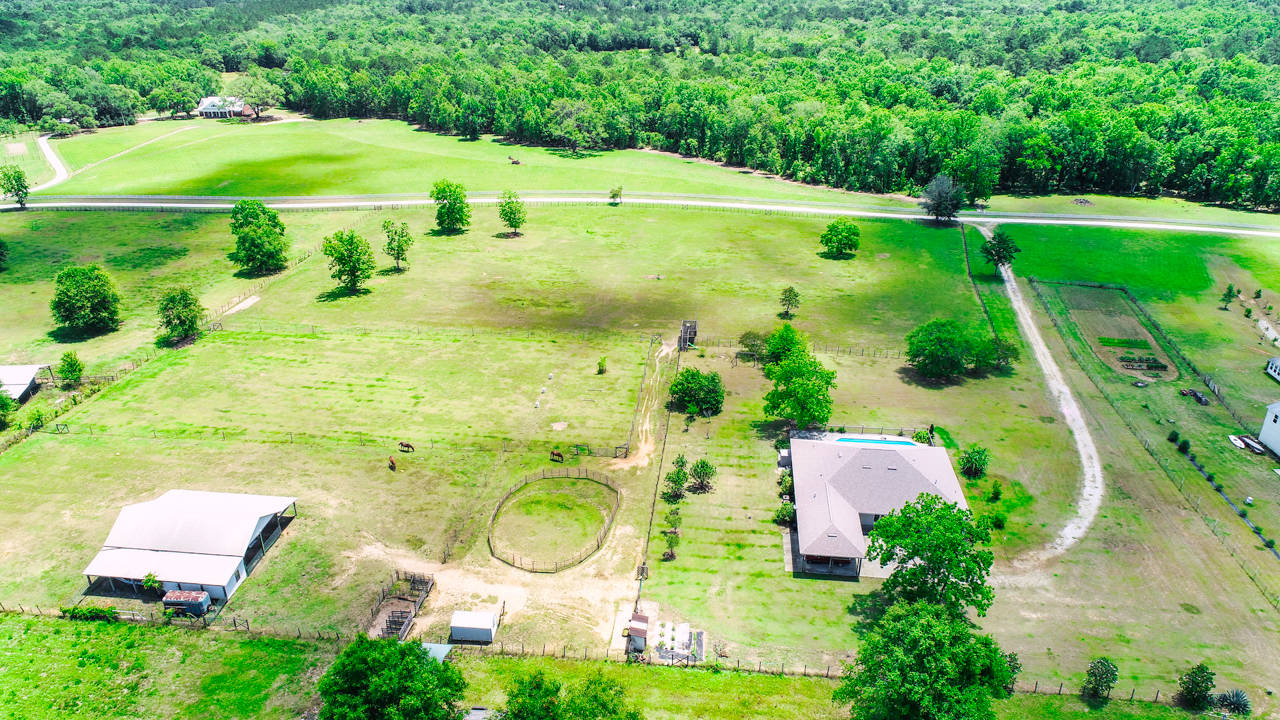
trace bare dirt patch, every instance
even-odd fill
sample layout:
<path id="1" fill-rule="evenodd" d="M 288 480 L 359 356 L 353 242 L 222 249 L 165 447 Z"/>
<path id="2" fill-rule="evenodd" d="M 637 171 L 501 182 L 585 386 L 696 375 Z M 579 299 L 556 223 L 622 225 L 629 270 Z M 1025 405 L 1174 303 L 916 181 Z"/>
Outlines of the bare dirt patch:
<path id="1" fill-rule="evenodd" d="M 226 315 L 231 315 L 247 309 L 257 303 L 261 299 L 256 294 L 241 301 L 227 311 Z"/>
<path id="2" fill-rule="evenodd" d="M 660 369 L 664 360 L 672 356 L 676 348 L 675 343 L 664 340 L 654 359 L 655 366 L 643 390 L 643 394 L 633 447 L 629 449 L 628 457 L 615 460 L 608 465 L 609 470 L 622 470 L 643 467 L 647 465 L 656 448 L 656 442 L 652 433 L 653 414 L 661 405 L 661 392 Z"/>
<path id="3" fill-rule="evenodd" d="M 18 156 L 27 155 L 28 149 L 25 143 L 18 142 L 16 143 L 7 143 L 5 146 L 6 154 L 10 156 Z"/>

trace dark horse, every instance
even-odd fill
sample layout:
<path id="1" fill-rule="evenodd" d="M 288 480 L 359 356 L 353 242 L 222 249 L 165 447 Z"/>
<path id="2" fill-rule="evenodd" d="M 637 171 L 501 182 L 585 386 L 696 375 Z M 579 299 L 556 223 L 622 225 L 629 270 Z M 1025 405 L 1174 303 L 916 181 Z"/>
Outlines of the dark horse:
<path id="1" fill-rule="evenodd" d="M 562 452 L 557 450 L 550 450 L 550 457 L 551 461 L 555 462 L 559 462 L 563 463 L 565 460 L 564 456 Z"/>
<path id="2" fill-rule="evenodd" d="M 391 471 L 397 471 L 397 464 L 393 456 L 388 456 L 388 466 Z"/>
<path id="3" fill-rule="evenodd" d="M 399 444 L 399 448 L 401 452 L 415 452 L 415 448 L 412 444 L 407 442 L 401 441 Z"/>

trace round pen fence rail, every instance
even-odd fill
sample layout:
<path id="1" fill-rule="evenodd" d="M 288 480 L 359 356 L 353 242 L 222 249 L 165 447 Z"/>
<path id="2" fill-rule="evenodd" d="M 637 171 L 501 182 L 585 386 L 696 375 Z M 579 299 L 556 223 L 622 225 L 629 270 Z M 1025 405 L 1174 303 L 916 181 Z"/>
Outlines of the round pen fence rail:
<path id="1" fill-rule="evenodd" d="M 491 556 L 506 564 L 528 572 L 552 574 L 577 566 L 600 550 L 612 529 L 621 500 L 621 491 L 609 477 L 592 469 L 580 468 L 552 468 L 529 474 L 508 490 L 496 504 L 488 523 L 487 542 Z M 591 544 L 570 558 L 551 562 L 539 562 L 497 546 L 494 540 L 494 527 L 498 517 L 507 502 L 517 493 L 532 483 L 559 478 L 589 480 L 612 490 L 612 499 L 604 525 L 596 534 Z"/>

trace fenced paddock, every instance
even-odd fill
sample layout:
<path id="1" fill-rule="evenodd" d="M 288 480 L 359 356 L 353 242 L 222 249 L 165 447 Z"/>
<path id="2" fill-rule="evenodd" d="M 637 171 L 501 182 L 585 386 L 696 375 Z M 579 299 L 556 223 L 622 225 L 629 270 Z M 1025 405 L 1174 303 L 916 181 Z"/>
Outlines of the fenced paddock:
<path id="1" fill-rule="evenodd" d="M 579 565 L 601 548 L 612 529 L 621 500 L 621 490 L 605 475 L 589 468 L 554 468 L 527 475 L 518 483 L 506 492 L 495 506 L 488 523 L 488 546 L 493 557 L 509 565 L 529 572 L 544 573 L 555 573 Z M 589 545 L 569 556 L 548 561 L 523 555 L 495 540 L 495 529 L 500 517 L 514 496 L 535 483 L 558 479 L 585 480 L 607 489 L 605 494 L 609 499 L 603 525 L 590 541 Z"/>

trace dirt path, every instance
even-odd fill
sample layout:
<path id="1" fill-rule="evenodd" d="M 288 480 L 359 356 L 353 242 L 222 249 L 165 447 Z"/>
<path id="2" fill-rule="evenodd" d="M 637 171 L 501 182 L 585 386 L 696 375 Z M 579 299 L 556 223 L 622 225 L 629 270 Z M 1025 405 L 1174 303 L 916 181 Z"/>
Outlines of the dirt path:
<path id="1" fill-rule="evenodd" d="M 653 369 L 642 391 L 643 395 L 637 423 L 635 442 L 627 457 L 614 460 L 606 466 L 611 470 L 622 470 L 643 467 L 648 464 L 656 448 L 656 443 L 652 430 L 654 412 L 661 406 L 660 379 L 661 362 L 675 352 L 675 343 L 664 340 L 659 350 L 655 353 Z"/>
<path id="2" fill-rule="evenodd" d="M 53 149 L 49 143 L 49 135 L 43 135 L 37 138 L 37 145 L 48 163 L 54 171 L 54 178 L 30 190 L 33 193 L 52 187 L 64 181 L 70 177 L 70 173 L 60 157 Z"/>
<path id="3" fill-rule="evenodd" d="M 109 161 L 120 157 L 155 142 L 165 139 L 179 133 L 195 129 L 199 126 L 193 125 L 186 125 L 170 132 L 143 142 L 124 150 L 75 170 L 72 174 L 78 174 L 88 170 Z M 61 180 L 55 179 L 55 180 L 45 184 L 41 189 L 53 186 L 65 179 L 65 177 Z"/>
<path id="4" fill-rule="evenodd" d="M 256 295 L 251 295 L 250 297 L 246 298 L 228 310 L 225 314 L 227 316 L 234 314 L 247 309 L 257 303 L 261 299 Z"/>
<path id="5" fill-rule="evenodd" d="M 1015 568 L 1024 570 L 1061 555 L 1077 543 L 1086 535 L 1098 514 L 1105 489 L 1105 484 L 1099 454 L 1080 407 L 1068 386 L 1065 377 L 1053 358 L 1042 336 L 1026 301 L 1009 266 L 1000 266 L 1000 271 L 1021 331 L 1043 372 L 1050 392 L 1056 401 L 1074 440 L 1080 459 L 1083 474 L 1076 504 L 1076 513 L 1049 543 L 1042 549 L 1028 553 L 1014 561 Z M 976 226 L 983 235 L 989 237 L 991 233 L 990 227 Z"/>

